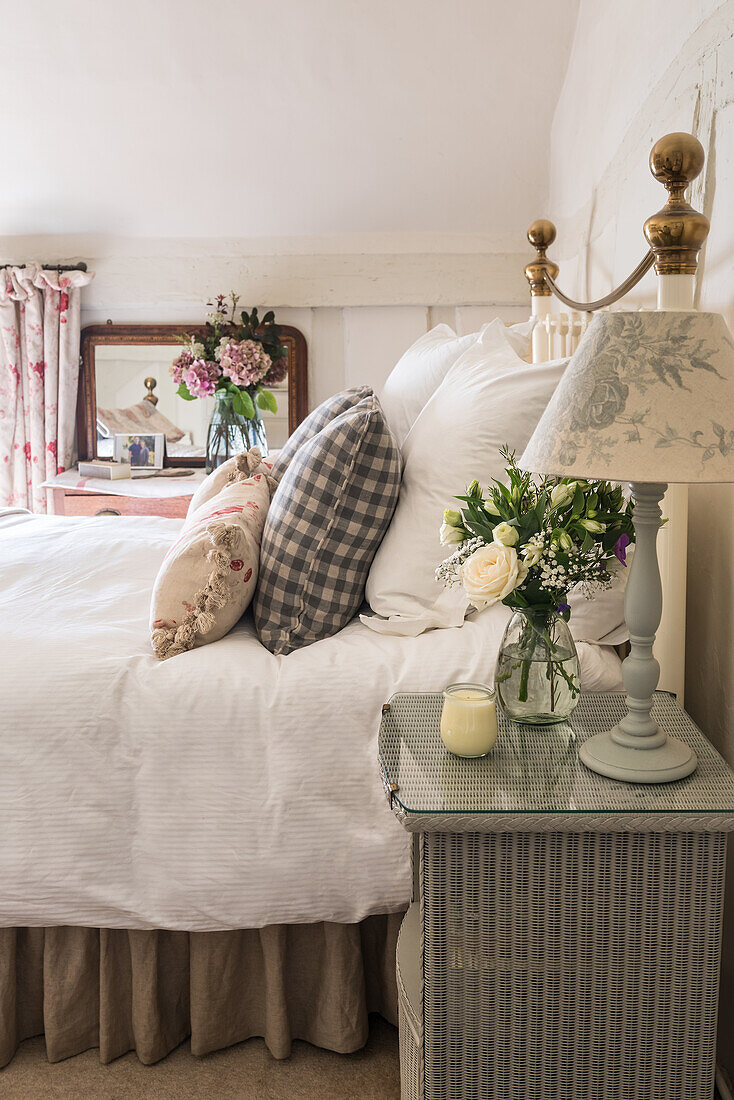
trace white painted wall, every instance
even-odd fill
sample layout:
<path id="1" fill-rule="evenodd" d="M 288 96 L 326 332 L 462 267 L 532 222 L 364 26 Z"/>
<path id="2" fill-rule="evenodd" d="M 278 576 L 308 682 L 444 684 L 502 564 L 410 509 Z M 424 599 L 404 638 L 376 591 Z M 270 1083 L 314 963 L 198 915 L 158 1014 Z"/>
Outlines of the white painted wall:
<path id="1" fill-rule="evenodd" d="M 51 0 L 26 0 L 8 12 L 3 74 L 6 87 L 23 88 L 10 110 L 0 112 L 0 144 L 12 165 L 0 182 L 0 261 L 85 259 L 97 276 L 84 295 L 82 322 L 199 321 L 212 294 L 236 290 L 245 305 L 267 305 L 305 332 L 309 345 L 311 404 L 349 383 L 380 384 L 407 344 L 431 323 L 432 309 L 455 321 L 457 308 L 475 307 L 472 322 L 527 312 L 525 228 L 541 207 L 547 178 L 550 120 L 571 44 L 577 0 L 517 0 L 511 5 L 475 0 L 377 0 L 334 4 L 327 0 L 223 0 L 213 7 L 194 0 L 130 0 L 125 5 L 73 0 L 61 9 Z M 544 42 L 544 95 L 527 76 L 534 63 L 528 38 Z"/>
<path id="2" fill-rule="evenodd" d="M 693 130 L 707 151 L 707 169 L 691 190 L 691 203 L 710 217 L 712 226 L 698 274 L 699 307 L 723 312 L 734 330 L 734 42 L 734 0 L 620 0 L 604 6 L 595 0 L 581 0 L 572 54 L 552 127 L 549 216 L 558 226 L 558 240 L 551 253 L 561 266 L 558 283 L 571 296 L 588 300 L 611 289 L 629 273 L 647 249 L 641 228 L 645 218 L 662 207 L 666 192 L 650 177 L 646 158 L 655 139 L 673 130 Z M 695 719 L 734 766 L 734 489 L 728 486 L 691 486 L 690 501 L 686 704 Z M 734 1075 L 734 889 L 727 908 L 719 1054 Z M 651 273 L 627 301 L 655 305 L 655 276 Z M 730 865 L 729 881 L 734 883 L 734 865 Z"/>
<path id="3" fill-rule="evenodd" d="M 3 76 L 7 86 L 23 92 L 2 115 L 2 149 L 12 152 L 13 170 L 5 175 L 2 214 L 6 234 L 102 233 L 138 238 L 235 238 L 394 233 L 491 234 L 493 252 L 517 248 L 516 229 L 524 226 L 527 202 L 539 199 L 545 184 L 549 123 L 564 71 L 577 0 L 515 0 L 511 5 L 483 0 L 341 0 L 219 0 L 214 6 L 195 0 L 128 0 L 124 5 L 88 0 L 26 0 L 6 7 Z M 543 43 L 543 96 L 528 76 L 534 65 L 532 42 Z"/>

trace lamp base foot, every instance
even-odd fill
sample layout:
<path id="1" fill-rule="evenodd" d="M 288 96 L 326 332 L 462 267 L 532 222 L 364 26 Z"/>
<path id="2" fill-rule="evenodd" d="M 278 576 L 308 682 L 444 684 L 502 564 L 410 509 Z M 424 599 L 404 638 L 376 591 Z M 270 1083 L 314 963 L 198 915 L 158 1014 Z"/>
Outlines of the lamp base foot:
<path id="1" fill-rule="evenodd" d="M 666 783 L 686 777 L 697 768 L 697 757 L 690 747 L 677 739 L 668 737 L 665 743 L 656 748 L 634 748 L 618 744 L 612 737 L 612 731 L 606 731 L 587 740 L 579 747 L 579 758 L 590 770 L 608 777 L 632 783 Z"/>

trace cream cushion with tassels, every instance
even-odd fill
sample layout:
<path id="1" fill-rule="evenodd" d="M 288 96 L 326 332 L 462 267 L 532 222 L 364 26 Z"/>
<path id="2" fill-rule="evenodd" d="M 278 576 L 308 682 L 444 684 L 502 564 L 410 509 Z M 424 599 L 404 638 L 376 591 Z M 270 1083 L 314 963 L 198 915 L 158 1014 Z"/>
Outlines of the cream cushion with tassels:
<path id="1" fill-rule="evenodd" d="M 215 497 L 239 475 L 248 476 L 249 471 L 262 463 L 269 474 L 273 463 L 272 458 L 262 458 L 259 447 L 255 447 L 248 451 L 244 451 L 226 461 L 210 473 L 198 486 L 192 497 L 187 513 L 187 519 L 200 509 L 202 505 Z"/>
<path id="2" fill-rule="evenodd" d="M 252 600 L 256 585 L 263 528 L 275 484 L 257 449 L 239 455 L 220 491 L 187 515 L 180 535 L 166 556 L 154 584 L 150 617 L 151 641 L 157 656 L 164 659 L 220 639 L 235 625 Z"/>

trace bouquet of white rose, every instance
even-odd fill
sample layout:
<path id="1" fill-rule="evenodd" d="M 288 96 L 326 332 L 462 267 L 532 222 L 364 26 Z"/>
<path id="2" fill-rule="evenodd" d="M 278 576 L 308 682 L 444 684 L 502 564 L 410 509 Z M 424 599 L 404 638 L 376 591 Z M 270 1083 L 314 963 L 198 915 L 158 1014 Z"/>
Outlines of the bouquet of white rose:
<path id="1" fill-rule="evenodd" d="M 534 664 L 538 675 L 549 682 L 551 698 L 542 718 L 535 714 L 534 721 L 560 721 L 556 687 L 559 680 L 575 705 L 578 694 L 578 667 L 569 633 L 558 628 L 557 621 L 567 622 L 571 611 L 567 599 L 570 589 L 578 585 L 587 597 L 612 584 L 614 563 L 626 564 L 626 549 L 634 540 L 632 505 L 626 501 L 621 488 L 605 481 L 584 481 L 551 477 L 537 479 L 517 466 L 514 454 L 505 447 L 500 452 L 506 461 L 507 485 L 494 478 L 485 495 L 476 479 L 458 499 L 464 503 L 461 510 L 445 509 L 440 534 L 442 545 L 458 547 L 436 570 L 436 579 L 449 586 L 461 585 L 473 606 L 480 610 L 500 601 L 522 615 L 516 630 L 518 643 L 501 651 L 496 680 L 504 706 L 512 711 L 512 703 L 527 704 Z M 516 692 L 501 691 L 501 685 L 517 680 Z"/>

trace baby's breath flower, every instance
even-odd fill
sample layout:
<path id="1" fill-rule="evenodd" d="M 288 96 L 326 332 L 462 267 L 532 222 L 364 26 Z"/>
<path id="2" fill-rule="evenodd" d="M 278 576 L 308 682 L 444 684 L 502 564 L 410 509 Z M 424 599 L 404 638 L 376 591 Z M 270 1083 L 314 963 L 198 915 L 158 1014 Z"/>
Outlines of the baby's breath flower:
<path id="1" fill-rule="evenodd" d="M 458 550 L 442 562 L 435 572 L 435 579 L 449 588 L 461 583 L 458 572 L 462 564 L 482 546 L 486 545 L 485 540 L 479 537 L 474 537 L 466 540 L 462 543 Z"/>

